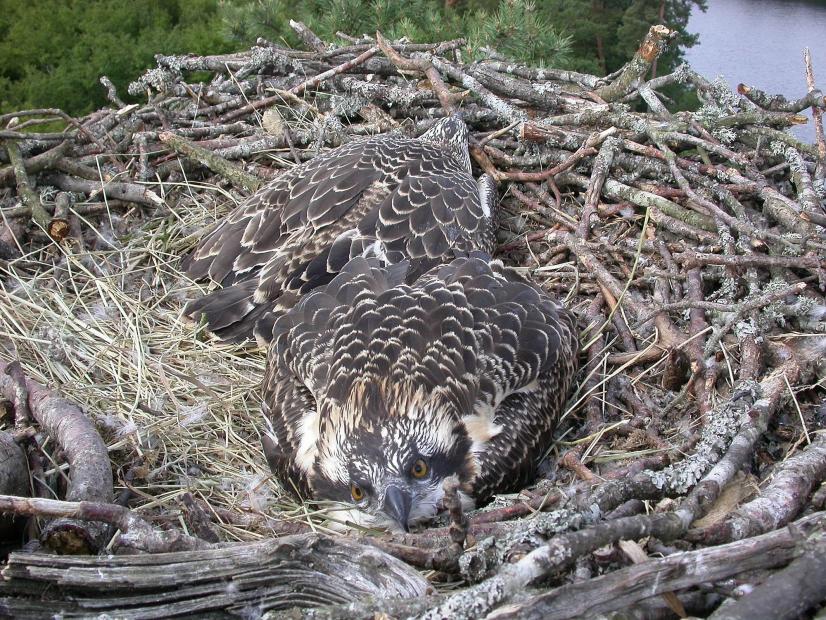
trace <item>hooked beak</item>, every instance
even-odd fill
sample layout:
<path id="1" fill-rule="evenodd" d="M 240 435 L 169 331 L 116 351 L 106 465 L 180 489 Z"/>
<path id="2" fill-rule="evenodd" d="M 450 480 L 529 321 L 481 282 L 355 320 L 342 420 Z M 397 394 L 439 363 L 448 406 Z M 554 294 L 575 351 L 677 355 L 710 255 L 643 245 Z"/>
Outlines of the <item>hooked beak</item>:
<path id="1" fill-rule="evenodd" d="M 408 522 L 411 506 L 411 497 L 409 492 L 396 486 L 389 486 L 386 491 L 384 501 L 382 508 L 383 512 L 399 524 L 405 532 L 409 532 Z"/>

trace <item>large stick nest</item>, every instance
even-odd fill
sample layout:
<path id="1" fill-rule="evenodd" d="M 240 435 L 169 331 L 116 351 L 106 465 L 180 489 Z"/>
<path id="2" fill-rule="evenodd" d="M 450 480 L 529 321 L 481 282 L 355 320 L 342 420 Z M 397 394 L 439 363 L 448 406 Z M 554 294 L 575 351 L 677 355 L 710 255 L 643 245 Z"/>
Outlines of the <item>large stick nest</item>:
<path id="1" fill-rule="evenodd" d="M 574 310 L 582 330 L 583 370 L 537 485 L 471 516 L 464 553 L 444 554 L 459 525 L 394 536 L 366 532 L 391 552 L 452 586 L 483 585 L 396 611 L 402 615 L 441 605 L 438 612 L 483 615 L 504 601 L 523 600 L 515 613 L 549 609 L 519 590 L 530 582 L 548 587 L 591 578 L 631 563 L 613 543 L 621 539 L 642 540 L 641 554 L 667 554 L 770 532 L 804 513 L 823 509 L 825 465 L 823 372 L 826 265 L 826 146 L 820 129 L 816 146 L 802 143 L 783 130 L 826 106 L 814 83 L 800 100 L 790 101 L 741 85 L 740 96 L 682 66 L 672 74 L 646 80 L 652 62 L 672 33 L 654 26 L 630 65 L 609 78 L 517 65 L 497 58 L 463 63 L 463 41 L 418 45 L 365 38 L 328 46 L 297 23 L 309 51 L 287 49 L 265 41 L 246 52 L 217 57 L 164 57 L 128 90 L 147 102 L 125 106 L 106 79 L 113 106 L 74 120 L 53 109 L 2 115 L 0 187 L 0 359 L 20 360 L 26 375 L 83 407 L 107 445 L 115 477 L 115 494 L 138 514 L 163 529 L 184 527 L 192 535 L 190 494 L 220 541 L 250 541 L 286 531 L 331 531 L 338 518 L 322 506 L 298 505 L 271 479 L 261 450 L 260 390 L 265 350 L 221 343 L 181 315 L 182 304 L 206 290 L 180 272 L 180 260 L 215 222 L 278 172 L 349 140 L 390 130 L 416 134 L 453 109 L 460 109 L 471 129 L 474 163 L 501 182 L 500 258 L 523 268 Z M 735 588 L 734 575 L 760 582 L 769 566 L 736 561 L 710 594 L 696 583 L 673 582 L 685 604 L 707 613 Z M 62 448 L 40 433 L 37 454 L 48 456 L 41 478 L 61 498 L 67 471 Z M 654 614 L 661 606 L 657 589 L 628 600 L 610 596 L 571 615 L 633 606 Z M 698 110 L 670 113 L 659 90 L 674 83 L 696 91 L 702 105 Z M 65 121 L 64 131 L 37 132 L 37 123 Z"/>

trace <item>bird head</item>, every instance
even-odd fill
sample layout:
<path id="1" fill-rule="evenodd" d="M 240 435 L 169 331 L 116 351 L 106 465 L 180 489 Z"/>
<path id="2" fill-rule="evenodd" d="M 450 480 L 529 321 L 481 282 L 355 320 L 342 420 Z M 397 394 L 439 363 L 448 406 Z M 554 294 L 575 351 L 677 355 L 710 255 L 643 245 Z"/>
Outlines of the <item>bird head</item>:
<path id="1" fill-rule="evenodd" d="M 395 394 L 385 398 L 378 389 L 368 389 L 373 395 L 364 395 L 328 417 L 333 422 L 321 429 L 316 460 L 309 480 L 313 495 L 343 504 L 348 512 L 347 519 L 361 525 L 408 529 L 410 524 L 436 516 L 444 493 L 442 485 L 445 478 L 456 475 L 461 483 L 470 481 L 476 473 L 475 460 L 470 450 L 472 442 L 459 418 L 448 404 L 432 398 L 407 399 Z"/>
<path id="2" fill-rule="evenodd" d="M 457 160 L 467 172 L 471 173 L 471 161 L 468 149 L 469 131 L 467 126 L 459 113 L 455 113 L 438 121 L 429 129 L 418 138 L 421 141 L 437 145 L 448 150 Z"/>

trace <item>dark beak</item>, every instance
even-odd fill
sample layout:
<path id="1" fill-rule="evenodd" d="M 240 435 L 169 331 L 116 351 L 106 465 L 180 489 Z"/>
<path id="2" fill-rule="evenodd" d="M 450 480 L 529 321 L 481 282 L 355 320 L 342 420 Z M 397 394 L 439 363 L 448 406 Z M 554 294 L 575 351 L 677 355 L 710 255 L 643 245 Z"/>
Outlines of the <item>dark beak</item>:
<path id="1" fill-rule="evenodd" d="M 401 489 L 395 486 L 389 486 L 386 491 L 382 509 L 384 513 L 394 520 L 402 527 L 405 532 L 409 532 L 408 522 L 411 506 L 411 498 L 409 492 Z"/>

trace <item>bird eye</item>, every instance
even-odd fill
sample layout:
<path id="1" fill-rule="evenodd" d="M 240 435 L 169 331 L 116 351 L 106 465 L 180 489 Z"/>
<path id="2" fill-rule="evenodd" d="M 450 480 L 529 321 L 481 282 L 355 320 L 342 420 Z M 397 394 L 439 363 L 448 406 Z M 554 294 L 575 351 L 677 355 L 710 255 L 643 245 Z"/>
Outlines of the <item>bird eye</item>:
<path id="1" fill-rule="evenodd" d="M 356 502 L 360 502 L 365 498 L 365 494 L 362 488 L 358 485 L 354 483 L 351 483 L 350 487 L 352 499 Z"/>
<path id="2" fill-rule="evenodd" d="M 413 477 L 419 479 L 423 478 L 427 475 L 428 471 L 428 467 L 425 461 L 421 458 L 416 460 L 411 469 L 410 472 Z"/>

